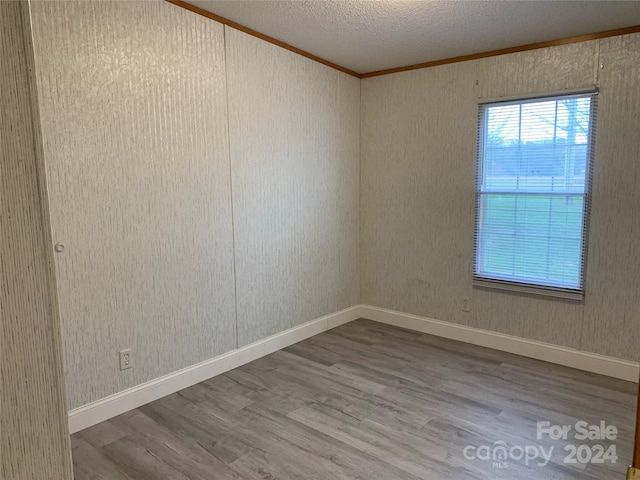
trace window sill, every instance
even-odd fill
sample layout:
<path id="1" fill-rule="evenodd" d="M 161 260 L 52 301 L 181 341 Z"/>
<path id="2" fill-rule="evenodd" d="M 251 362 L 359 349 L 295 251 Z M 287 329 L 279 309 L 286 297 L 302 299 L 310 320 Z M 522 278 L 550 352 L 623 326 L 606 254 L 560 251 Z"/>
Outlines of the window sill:
<path id="1" fill-rule="evenodd" d="M 560 298 L 578 301 L 582 301 L 584 298 L 584 292 L 576 291 L 572 291 L 539 286 L 518 284 L 484 279 L 474 278 L 471 284 L 475 287 L 503 290 L 530 294 L 542 296 Z"/>

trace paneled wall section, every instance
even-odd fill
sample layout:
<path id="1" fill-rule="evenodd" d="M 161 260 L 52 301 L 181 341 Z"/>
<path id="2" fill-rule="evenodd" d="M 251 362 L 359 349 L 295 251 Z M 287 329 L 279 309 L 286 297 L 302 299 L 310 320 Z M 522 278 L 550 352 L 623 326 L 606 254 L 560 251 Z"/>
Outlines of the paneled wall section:
<path id="1" fill-rule="evenodd" d="M 45 152 L 49 177 L 54 242 L 65 243 L 65 253 L 56 254 L 69 406 L 74 408 L 194 364 L 359 302 L 358 244 L 359 80 L 164 2 L 55 2 L 33 1 L 33 22 Z M 133 369 L 118 371 L 118 350 L 132 348 Z"/>
<path id="2" fill-rule="evenodd" d="M 53 240 L 65 244 L 65 252 L 56 254 L 69 404 L 71 409 L 226 352 L 236 347 L 232 222 L 231 213 L 223 26 L 163 2 L 33 2 L 34 35 L 46 162 L 49 177 Z M 133 368 L 119 372 L 118 351 L 131 347 Z"/>
<path id="3" fill-rule="evenodd" d="M 352 193 L 358 189 L 358 140 L 359 80 L 233 29 L 226 28 L 229 96 L 229 123 L 231 151 L 238 310 L 239 346 L 245 345 L 299 324 L 353 305 L 358 300 L 357 249 L 357 218 L 358 198 Z"/>
<path id="4" fill-rule="evenodd" d="M 587 297 L 585 297 L 582 348 L 604 354 L 639 361 L 640 330 L 638 326 L 640 297 L 640 207 L 640 34 L 605 39 L 600 42 L 600 61 L 603 67 L 598 71 L 600 87 L 596 157 L 593 185 L 592 227 L 589 244 Z"/>
<path id="5" fill-rule="evenodd" d="M 640 198 L 637 194 L 640 150 L 640 69 L 640 35 L 635 34 L 383 76 L 362 80 L 361 243 L 362 302 L 368 304 L 639 362 L 637 347 L 640 332 L 635 326 L 640 285 L 639 243 L 640 223 L 634 220 Z M 477 116 L 477 99 L 561 91 L 565 89 L 588 87 L 597 84 L 600 89 L 588 264 L 585 303 L 471 287 L 472 274 Z M 461 311 L 461 297 L 471 297 L 471 313 Z"/>
<path id="6" fill-rule="evenodd" d="M 47 203 L 43 176 L 44 168 L 38 126 L 34 80 L 31 73 L 33 64 L 27 3 L 22 1 L 2 1 L 0 7 L 0 95 L 2 114 L 0 125 L 0 240 L 2 247 L 0 262 L 0 363 L 1 375 L 0 398 L 0 478 L 10 480 L 54 479 L 65 480 L 72 478 L 70 449 L 65 401 L 60 325 L 56 305 L 53 265 L 48 224 Z"/>

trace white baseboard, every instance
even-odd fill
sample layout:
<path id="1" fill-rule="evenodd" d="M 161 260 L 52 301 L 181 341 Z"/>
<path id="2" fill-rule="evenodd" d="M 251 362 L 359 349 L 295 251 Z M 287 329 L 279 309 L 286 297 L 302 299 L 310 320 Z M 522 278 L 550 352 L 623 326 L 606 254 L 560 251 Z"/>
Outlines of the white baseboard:
<path id="1" fill-rule="evenodd" d="M 357 305 L 341 311 L 325 316 L 214 358 L 142 384 L 73 410 L 69 411 L 69 429 L 72 434 L 106 420 L 250 362 L 308 338 L 357 319 L 362 318 L 429 334 L 549 362 L 637 383 L 640 366 L 636 363 L 555 345 L 399 312 L 366 305 Z"/>
<path id="2" fill-rule="evenodd" d="M 78 408 L 69 411 L 69 429 L 72 434 L 106 420 L 188 387 L 277 351 L 298 342 L 328 330 L 360 318 L 360 306 L 354 306 L 344 310 L 322 317 L 214 358 L 161 377 Z"/>
<path id="3" fill-rule="evenodd" d="M 638 363 L 532 340 L 441 321 L 366 305 L 361 305 L 360 310 L 360 316 L 366 319 L 459 341 L 549 362 L 590 372 L 638 383 L 640 368 Z"/>

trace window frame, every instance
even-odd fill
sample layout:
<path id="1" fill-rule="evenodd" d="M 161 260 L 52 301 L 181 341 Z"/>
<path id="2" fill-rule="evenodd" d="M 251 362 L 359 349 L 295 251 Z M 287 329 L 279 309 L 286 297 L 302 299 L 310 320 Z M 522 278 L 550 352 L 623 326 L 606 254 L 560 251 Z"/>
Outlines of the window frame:
<path id="1" fill-rule="evenodd" d="M 585 291 L 588 249 L 589 227 L 591 212 L 592 190 L 592 181 L 595 152 L 598 89 L 594 87 L 589 89 L 566 90 L 558 92 L 486 99 L 478 99 L 477 142 L 476 165 L 475 204 L 475 215 L 473 255 L 472 266 L 472 286 L 497 289 L 576 300 L 583 300 Z M 585 167 L 585 189 L 584 194 L 580 195 L 584 200 L 582 224 L 582 240 L 580 256 L 580 283 L 579 288 L 570 288 L 508 280 L 479 274 L 479 246 L 482 236 L 480 232 L 482 211 L 482 196 L 488 194 L 482 189 L 486 164 L 485 148 L 487 129 L 487 112 L 489 107 L 504 104 L 518 104 L 557 100 L 582 96 L 591 96 L 589 122 L 587 140 L 587 157 Z M 526 195 L 531 192 L 514 192 L 515 195 Z"/>

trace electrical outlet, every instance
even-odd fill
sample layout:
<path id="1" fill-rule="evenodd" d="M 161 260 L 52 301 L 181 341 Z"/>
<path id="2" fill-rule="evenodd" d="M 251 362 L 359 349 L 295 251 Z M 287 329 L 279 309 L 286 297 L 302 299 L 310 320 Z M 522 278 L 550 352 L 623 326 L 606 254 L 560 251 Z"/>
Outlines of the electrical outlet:
<path id="1" fill-rule="evenodd" d="M 121 350 L 119 353 L 119 361 L 120 371 L 132 368 L 132 364 L 131 349 L 124 349 L 126 350 Z"/>
<path id="2" fill-rule="evenodd" d="M 461 300 L 462 311 L 466 312 L 470 312 L 471 307 L 470 305 L 470 301 L 469 297 L 462 297 Z"/>

